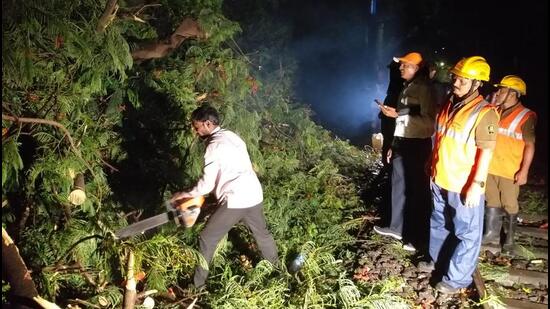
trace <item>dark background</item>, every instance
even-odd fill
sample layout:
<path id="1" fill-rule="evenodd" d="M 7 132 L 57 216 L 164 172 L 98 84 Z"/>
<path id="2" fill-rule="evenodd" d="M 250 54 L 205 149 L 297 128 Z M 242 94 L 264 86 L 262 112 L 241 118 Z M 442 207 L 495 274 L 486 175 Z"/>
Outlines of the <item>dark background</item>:
<path id="1" fill-rule="evenodd" d="M 493 0 L 463 1 L 424 0 L 414 1 L 381 0 L 345 1 L 299 0 L 264 1 L 262 14 L 268 14 L 289 29 L 290 41 L 286 43 L 292 54 L 298 61 L 296 91 L 297 101 L 311 106 L 314 111 L 316 121 L 339 136 L 359 146 L 370 144 L 371 134 L 379 131 L 378 109 L 373 102 L 374 98 L 384 99 L 388 81 L 388 64 L 394 56 L 401 56 L 410 51 L 420 51 L 426 59 L 443 59 L 453 64 L 463 57 L 478 55 L 485 57 L 491 67 L 491 84 L 498 83 L 503 76 L 513 74 L 521 76 L 527 82 L 527 95 L 522 100 L 525 105 L 537 112 L 539 119 L 537 127 L 537 148 L 534 165 L 531 171 L 546 178 L 548 149 L 547 145 L 548 87 L 548 0 L 500 1 Z M 226 0 L 225 5 L 235 8 L 231 18 L 241 23 L 247 36 L 246 24 L 258 23 L 255 14 L 247 10 L 260 2 L 249 0 Z M 492 91 L 491 86 L 484 86 L 484 92 Z"/>

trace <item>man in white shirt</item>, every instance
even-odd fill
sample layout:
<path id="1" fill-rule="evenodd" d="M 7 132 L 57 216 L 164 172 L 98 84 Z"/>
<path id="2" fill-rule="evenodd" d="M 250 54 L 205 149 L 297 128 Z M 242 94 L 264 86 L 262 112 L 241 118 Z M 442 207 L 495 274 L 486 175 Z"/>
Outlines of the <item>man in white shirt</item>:
<path id="1" fill-rule="evenodd" d="M 200 252 L 210 265 L 212 258 L 218 243 L 234 225 L 241 221 L 249 228 L 264 258 L 276 265 L 279 261 L 275 242 L 267 227 L 262 205 L 263 197 L 262 187 L 253 169 L 245 142 L 236 134 L 219 126 L 219 115 L 214 107 L 203 105 L 192 112 L 191 117 L 193 128 L 200 137 L 206 139 L 207 143 L 204 159 L 203 175 L 190 191 L 174 193 L 171 201 L 208 194 L 213 191 L 218 201 L 218 208 L 210 217 L 205 227 L 199 235 Z M 204 286 L 209 271 L 199 266 L 195 271 L 194 284 L 196 288 Z"/>

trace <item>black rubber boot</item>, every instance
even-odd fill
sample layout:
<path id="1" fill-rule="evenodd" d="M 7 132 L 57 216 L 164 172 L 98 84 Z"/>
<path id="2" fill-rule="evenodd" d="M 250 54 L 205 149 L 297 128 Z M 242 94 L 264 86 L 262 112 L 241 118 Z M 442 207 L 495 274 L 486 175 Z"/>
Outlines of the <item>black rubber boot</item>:
<path id="1" fill-rule="evenodd" d="M 517 223 L 517 214 L 508 214 L 507 217 L 507 229 L 505 241 L 503 245 L 503 250 L 502 248 L 503 253 L 508 254 L 510 255 L 514 253 L 514 237 L 516 229 Z"/>
<path id="2" fill-rule="evenodd" d="M 484 228 L 485 232 L 483 235 L 482 244 L 485 245 L 492 244 L 496 245 L 500 245 L 500 232 L 502 227 L 502 223 L 504 214 L 502 208 L 496 207 L 485 207 Z"/>

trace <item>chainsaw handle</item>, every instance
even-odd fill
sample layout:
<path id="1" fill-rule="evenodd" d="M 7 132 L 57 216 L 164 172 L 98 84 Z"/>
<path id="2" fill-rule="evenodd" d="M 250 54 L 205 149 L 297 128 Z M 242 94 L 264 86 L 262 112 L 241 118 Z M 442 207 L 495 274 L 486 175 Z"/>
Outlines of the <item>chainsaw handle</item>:
<path id="1" fill-rule="evenodd" d="M 174 220 L 177 226 L 178 225 L 182 225 L 186 227 L 190 227 L 193 226 L 200 213 L 200 206 L 195 205 L 191 205 L 183 209 L 179 207 L 175 209 L 173 213 L 174 215 Z"/>
<path id="2" fill-rule="evenodd" d="M 196 196 L 198 197 L 188 198 L 181 198 L 169 203 L 172 208 L 182 211 L 189 209 L 199 208 L 203 205 L 204 201 L 205 200 L 203 196 Z"/>

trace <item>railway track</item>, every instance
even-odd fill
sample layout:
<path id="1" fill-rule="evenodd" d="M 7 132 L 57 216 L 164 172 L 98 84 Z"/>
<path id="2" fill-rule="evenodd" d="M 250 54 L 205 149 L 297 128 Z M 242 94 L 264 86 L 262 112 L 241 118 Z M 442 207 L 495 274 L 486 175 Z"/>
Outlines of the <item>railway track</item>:
<path id="1" fill-rule="evenodd" d="M 487 309 L 494 307 L 497 296 L 499 302 L 507 308 L 527 309 L 548 308 L 548 259 L 547 231 L 530 227 L 519 227 L 516 236 L 516 255 L 511 256 L 503 255 L 493 248 L 482 248 L 479 264 L 479 276 L 471 288 L 466 289 L 455 295 L 443 295 L 434 290 L 430 281 L 431 274 L 423 273 L 416 268 L 416 264 L 421 257 L 402 250 L 400 242 L 376 235 L 372 230 L 372 226 L 366 226 L 359 237 L 358 260 L 354 277 L 355 281 L 362 281 L 368 284 L 374 284 L 389 278 L 401 278 L 404 282 L 402 288 L 394 293 L 409 300 L 419 308 L 459 308 L 476 306 L 484 296 L 491 296 L 492 301 L 478 306 Z"/>
<path id="2" fill-rule="evenodd" d="M 482 253 L 480 257 L 481 282 L 475 282 L 479 295 L 484 295 L 484 289 L 489 289 L 493 294 L 504 295 L 501 299 L 507 308 L 526 309 L 548 308 L 548 230 L 526 226 L 518 226 L 516 234 L 516 245 L 512 256 L 502 255 L 498 247 L 482 247 Z"/>

